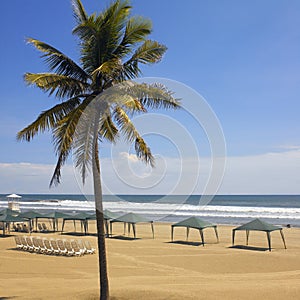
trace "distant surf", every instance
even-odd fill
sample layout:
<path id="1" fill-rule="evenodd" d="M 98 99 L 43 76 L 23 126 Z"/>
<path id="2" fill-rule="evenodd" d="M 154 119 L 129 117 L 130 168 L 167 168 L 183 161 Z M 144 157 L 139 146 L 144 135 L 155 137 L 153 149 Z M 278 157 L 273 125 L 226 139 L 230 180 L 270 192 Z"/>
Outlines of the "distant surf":
<path id="1" fill-rule="evenodd" d="M 198 216 L 209 221 L 219 224 L 239 224 L 254 218 L 261 218 L 273 223 L 283 225 L 290 224 L 294 226 L 300 227 L 300 195 L 220 195 L 214 196 L 211 202 L 207 205 L 203 206 L 199 205 L 200 196 L 196 195 L 173 195 L 168 196 L 162 195 L 104 195 L 104 208 L 119 213 L 132 212 L 139 213 L 157 221 L 163 221 L 174 222 L 190 216 Z M 57 209 L 70 212 L 81 211 L 94 211 L 95 207 L 93 197 L 81 195 L 59 195 L 49 194 L 39 195 L 35 194 L 31 195 L 23 195 L 20 201 L 20 207 L 22 211 L 33 210 L 48 211 Z M 7 207 L 7 202 L 6 195 L 0 195 L 0 209 Z"/>

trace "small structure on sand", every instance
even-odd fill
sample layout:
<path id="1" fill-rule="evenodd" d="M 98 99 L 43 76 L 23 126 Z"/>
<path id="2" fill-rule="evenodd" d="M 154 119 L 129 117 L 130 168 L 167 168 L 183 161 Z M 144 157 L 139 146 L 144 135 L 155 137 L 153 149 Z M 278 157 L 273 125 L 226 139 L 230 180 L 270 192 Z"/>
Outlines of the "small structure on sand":
<path id="1" fill-rule="evenodd" d="M 284 246 L 285 250 L 286 249 L 286 245 L 285 240 L 282 229 L 282 227 L 276 226 L 265 222 L 259 219 L 255 219 L 255 220 L 245 224 L 233 229 L 232 232 L 232 245 L 234 245 L 235 239 L 235 235 L 236 231 L 245 231 L 246 233 L 246 245 L 248 245 L 250 231 L 259 231 L 266 232 L 267 236 L 268 244 L 269 251 L 271 251 L 271 238 L 270 233 L 274 231 L 279 231 L 281 235 Z"/>
<path id="2" fill-rule="evenodd" d="M 19 200 L 23 197 L 16 194 L 11 194 L 5 197 L 8 198 L 8 208 L 14 211 L 20 212 L 20 209 Z"/>
<path id="3" fill-rule="evenodd" d="M 217 240 L 218 243 L 219 241 L 217 227 L 218 226 L 209 222 L 208 222 L 196 217 L 191 217 L 177 223 L 171 225 L 171 239 L 173 243 L 174 233 L 174 228 L 179 227 L 185 227 L 186 229 L 186 239 L 188 240 L 190 228 L 199 230 L 200 235 L 203 247 L 205 243 L 204 238 L 203 229 L 208 228 L 212 228 L 214 229 Z"/>

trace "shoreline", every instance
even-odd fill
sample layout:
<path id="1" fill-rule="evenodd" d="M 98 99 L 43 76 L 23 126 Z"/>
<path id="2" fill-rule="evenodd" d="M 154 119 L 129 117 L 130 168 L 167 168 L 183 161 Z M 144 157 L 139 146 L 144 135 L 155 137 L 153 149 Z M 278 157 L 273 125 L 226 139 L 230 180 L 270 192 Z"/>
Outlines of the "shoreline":
<path id="1" fill-rule="evenodd" d="M 105 208 L 111 211 L 120 213 L 121 214 L 131 212 L 143 215 L 154 221 L 158 221 L 177 222 L 181 220 L 192 216 L 199 217 L 212 223 L 219 224 L 226 224 L 236 226 L 250 221 L 256 218 L 260 218 L 275 225 L 285 226 L 290 223 L 293 227 L 300 227 L 300 195 L 255 195 L 230 196 L 228 195 L 216 195 L 212 201 L 206 206 L 199 206 L 199 196 L 192 195 L 179 196 L 181 195 L 167 196 L 161 198 L 157 195 L 123 195 L 119 197 L 116 195 L 104 195 L 103 203 Z M 36 194 L 23 195 L 20 201 L 20 207 L 22 211 L 33 210 L 37 210 L 44 212 L 56 210 L 71 212 L 94 211 L 94 202 L 85 200 L 84 195 L 77 195 L 63 194 L 61 195 L 49 194 L 44 195 Z M 5 196 L 0 196 L 0 209 L 7 207 L 7 200 Z"/>
<path id="2" fill-rule="evenodd" d="M 241 300 L 260 299 L 296 299 L 300 294 L 300 228 L 284 229 L 288 249 L 284 249 L 278 232 L 272 233 L 272 252 L 266 251 L 267 243 L 265 234 L 260 232 L 251 232 L 249 247 L 245 247 L 245 234 L 236 235 L 236 247 L 231 247 L 231 230 L 234 226 L 224 225 L 218 225 L 220 243 L 216 242 L 213 230 L 209 229 L 204 230 L 206 244 L 203 248 L 200 242 L 200 237 L 197 230 L 190 230 L 189 242 L 186 242 L 185 229 L 177 227 L 174 238 L 175 242 L 170 243 L 171 223 L 155 223 L 155 236 L 153 240 L 149 224 L 138 224 L 136 228 L 138 239 L 134 240 L 130 237 L 123 235 L 123 224 L 115 224 L 113 229 L 114 237 L 106 239 L 108 267 L 110 284 L 111 300 L 166 299 L 176 300 L 183 299 L 231 299 Z M 0 297 L 12 297 L 16 299 L 80 299 L 87 300 L 98 299 L 98 254 L 79 257 L 67 257 L 29 253 L 15 249 L 14 236 L 0 238 Z M 79 237 L 79 232 L 73 233 L 74 229 L 71 223 L 66 223 L 66 233 L 62 235 L 58 233 L 35 233 L 31 235 L 52 238 L 75 239 L 80 238 L 88 241 L 96 248 L 95 223 L 91 222 L 90 227 L 91 235 Z M 20 236 L 24 233 L 12 233 Z"/>

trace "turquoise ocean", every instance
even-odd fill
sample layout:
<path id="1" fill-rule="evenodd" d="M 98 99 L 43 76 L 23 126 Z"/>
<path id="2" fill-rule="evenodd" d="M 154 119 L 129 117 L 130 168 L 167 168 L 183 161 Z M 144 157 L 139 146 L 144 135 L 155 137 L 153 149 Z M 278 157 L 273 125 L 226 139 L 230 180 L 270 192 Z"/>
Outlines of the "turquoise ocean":
<path id="1" fill-rule="evenodd" d="M 208 199 L 212 199 L 208 204 L 202 205 L 204 199 L 197 195 L 104 195 L 104 208 L 116 212 L 123 213 L 132 212 L 141 214 L 155 221 L 166 222 L 175 222 L 191 216 L 197 216 L 211 222 L 218 224 L 226 224 L 237 225 L 251 220 L 254 218 L 260 218 L 273 224 L 283 225 L 292 224 L 290 225 L 300 227 L 300 195 L 217 195 Z M 19 200 L 21 211 L 36 210 L 43 212 L 54 210 L 59 210 L 69 212 L 77 212 L 81 211 L 94 212 L 94 201 L 92 196 L 77 195 L 33 194 L 20 195 L 23 197 Z M 7 207 L 7 195 L 0 195 L 0 210 Z"/>

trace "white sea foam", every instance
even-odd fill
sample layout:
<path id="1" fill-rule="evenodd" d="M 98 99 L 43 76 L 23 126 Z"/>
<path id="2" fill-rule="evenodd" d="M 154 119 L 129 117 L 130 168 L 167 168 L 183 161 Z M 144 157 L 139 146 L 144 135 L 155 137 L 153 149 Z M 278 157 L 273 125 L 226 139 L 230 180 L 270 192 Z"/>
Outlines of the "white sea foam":
<path id="1" fill-rule="evenodd" d="M 142 203 L 122 201 L 104 201 L 104 208 L 108 209 L 112 211 L 131 212 L 161 216 L 161 217 L 170 215 L 179 216 L 190 216 L 190 215 L 202 217 L 236 218 L 264 218 L 300 220 L 300 208 L 265 207 L 239 206 L 221 206 L 215 205 L 199 206 L 187 204 L 181 204 L 159 203 L 155 202 L 147 203 Z M 94 210 L 95 206 L 93 201 L 82 201 L 66 200 L 48 201 L 44 200 L 42 201 L 28 201 L 20 202 L 20 206 L 22 210 L 36 209 L 40 210 L 51 209 L 59 209 L 76 211 L 89 210 Z M 6 207 L 7 203 L 0 203 L 0 208 Z"/>

